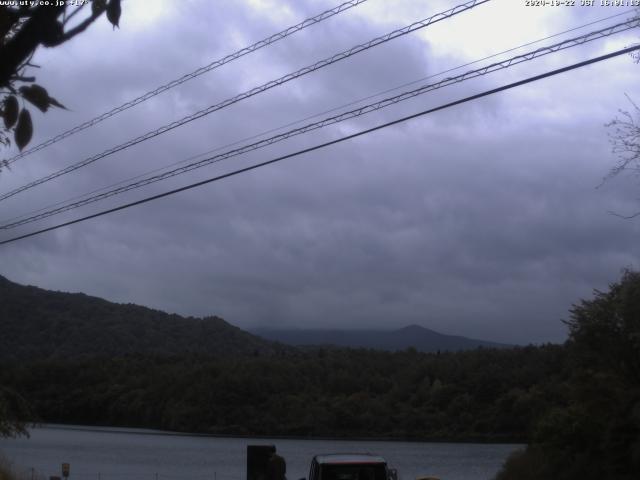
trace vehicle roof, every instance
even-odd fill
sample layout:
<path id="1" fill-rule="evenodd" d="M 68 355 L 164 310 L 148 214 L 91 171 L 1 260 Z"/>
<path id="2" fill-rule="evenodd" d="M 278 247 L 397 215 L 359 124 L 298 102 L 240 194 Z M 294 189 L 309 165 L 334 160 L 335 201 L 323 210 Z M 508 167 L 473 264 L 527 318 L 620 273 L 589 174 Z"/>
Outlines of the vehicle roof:
<path id="1" fill-rule="evenodd" d="M 322 455 L 317 455 L 313 458 L 320 464 L 373 464 L 387 464 L 383 457 L 370 454 L 324 454 Z"/>

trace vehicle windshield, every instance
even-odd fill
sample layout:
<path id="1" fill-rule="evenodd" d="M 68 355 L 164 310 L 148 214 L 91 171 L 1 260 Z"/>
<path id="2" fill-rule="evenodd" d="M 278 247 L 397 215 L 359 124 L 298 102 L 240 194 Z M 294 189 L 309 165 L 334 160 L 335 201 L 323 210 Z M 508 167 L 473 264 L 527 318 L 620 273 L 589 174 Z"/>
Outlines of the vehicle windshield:
<path id="1" fill-rule="evenodd" d="M 332 465 L 322 465 L 321 470 L 321 476 L 320 480 L 387 480 L 386 469 L 384 464 L 357 465 L 341 464 L 336 464 Z"/>

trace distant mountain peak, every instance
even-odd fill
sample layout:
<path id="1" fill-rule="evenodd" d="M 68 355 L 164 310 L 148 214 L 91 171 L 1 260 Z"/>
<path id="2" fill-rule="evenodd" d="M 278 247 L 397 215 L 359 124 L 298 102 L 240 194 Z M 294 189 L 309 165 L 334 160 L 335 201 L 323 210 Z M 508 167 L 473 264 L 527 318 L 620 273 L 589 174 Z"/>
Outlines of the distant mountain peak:
<path id="1" fill-rule="evenodd" d="M 510 345 L 458 336 L 441 334 L 435 331 L 419 325 L 413 324 L 395 330 L 367 329 L 354 330 L 324 329 L 254 329 L 253 333 L 267 339 L 295 346 L 326 346 L 356 348 L 364 348 L 393 351 L 402 350 L 412 347 L 422 352 L 454 351 L 475 349 L 480 347 L 489 348 L 501 348 L 510 347 Z"/>
<path id="2" fill-rule="evenodd" d="M 409 332 L 423 332 L 427 331 L 429 332 L 433 332 L 433 330 L 431 330 L 425 327 L 415 324 L 410 324 L 410 325 L 403 327 L 396 331 Z"/>

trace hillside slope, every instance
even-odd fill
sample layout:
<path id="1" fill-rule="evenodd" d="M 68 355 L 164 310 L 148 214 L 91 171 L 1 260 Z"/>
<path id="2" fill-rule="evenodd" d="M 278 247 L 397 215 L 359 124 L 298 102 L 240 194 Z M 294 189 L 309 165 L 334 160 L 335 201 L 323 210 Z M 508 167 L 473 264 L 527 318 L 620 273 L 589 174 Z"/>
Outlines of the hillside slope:
<path id="1" fill-rule="evenodd" d="M 94 356 L 115 357 L 131 354 L 160 355 L 164 356 L 190 354 L 221 356 L 238 355 L 273 354 L 282 347 L 252 335 L 215 316 L 203 318 L 184 317 L 132 304 L 119 304 L 83 294 L 50 291 L 35 287 L 16 284 L 0 276 L 0 360 L 68 359 Z"/>

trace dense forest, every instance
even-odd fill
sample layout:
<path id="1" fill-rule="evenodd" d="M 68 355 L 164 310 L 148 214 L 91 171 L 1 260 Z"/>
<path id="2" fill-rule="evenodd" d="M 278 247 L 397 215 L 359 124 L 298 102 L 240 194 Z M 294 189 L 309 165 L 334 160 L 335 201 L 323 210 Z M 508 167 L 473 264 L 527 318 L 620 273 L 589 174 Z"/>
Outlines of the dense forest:
<path id="1" fill-rule="evenodd" d="M 225 434 L 420 438 L 463 440 L 525 440 L 532 419 L 554 400 L 561 401 L 565 359 L 563 350 L 559 345 L 498 350 L 482 350 L 443 354 L 423 354 L 412 350 L 394 353 L 369 350 L 321 350 L 311 353 L 294 353 L 273 357 L 256 356 L 239 359 L 214 359 L 203 357 L 135 357 L 78 361 L 51 361 L 5 364 L 0 373 L 0 382 L 20 392 L 29 399 L 40 420 L 50 422 L 149 427 L 183 431 Z"/>

